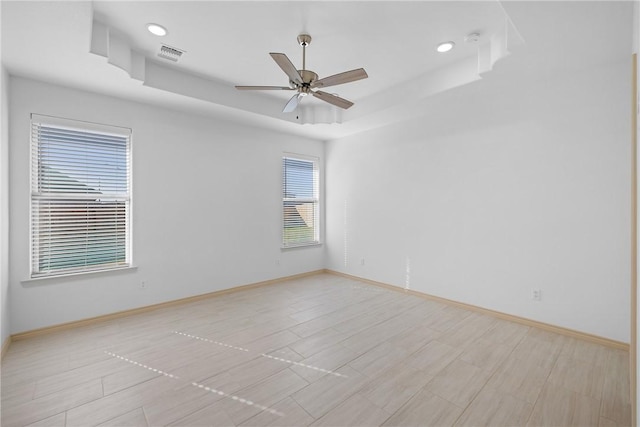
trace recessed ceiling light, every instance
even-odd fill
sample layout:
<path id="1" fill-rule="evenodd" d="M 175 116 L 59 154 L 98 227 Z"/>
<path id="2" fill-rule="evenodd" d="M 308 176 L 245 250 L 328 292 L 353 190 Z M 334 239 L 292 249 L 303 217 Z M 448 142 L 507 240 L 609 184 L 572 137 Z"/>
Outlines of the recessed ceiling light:
<path id="1" fill-rule="evenodd" d="M 158 24 L 152 23 L 148 24 L 147 23 L 147 27 L 148 31 L 157 36 L 165 36 L 167 33 L 167 29 L 162 26 Z"/>
<path id="2" fill-rule="evenodd" d="M 450 51 L 455 45 L 456 44 L 452 41 L 448 41 L 439 44 L 436 49 L 438 52 L 442 53 Z"/>

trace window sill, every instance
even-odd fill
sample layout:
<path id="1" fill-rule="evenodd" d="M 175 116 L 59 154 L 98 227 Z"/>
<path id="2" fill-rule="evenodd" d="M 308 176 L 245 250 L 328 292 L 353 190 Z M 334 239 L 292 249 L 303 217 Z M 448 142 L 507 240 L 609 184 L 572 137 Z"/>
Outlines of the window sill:
<path id="1" fill-rule="evenodd" d="M 133 271 L 137 270 L 137 266 L 133 265 L 133 266 L 122 267 L 102 270 L 98 270 L 78 272 L 55 275 L 51 275 L 29 278 L 21 280 L 21 283 L 26 284 L 35 284 L 49 281 L 50 283 L 56 280 L 61 280 L 77 278 L 96 275 L 103 275 L 113 273 L 124 272 L 129 271 Z"/>
<path id="2" fill-rule="evenodd" d="M 295 245 L 281 246 L 281 250 L 297 249 L 309 247 L 315 247 L 322 246 L 322 242 L 314 242 L 310 243 L 306 243 Z"/>

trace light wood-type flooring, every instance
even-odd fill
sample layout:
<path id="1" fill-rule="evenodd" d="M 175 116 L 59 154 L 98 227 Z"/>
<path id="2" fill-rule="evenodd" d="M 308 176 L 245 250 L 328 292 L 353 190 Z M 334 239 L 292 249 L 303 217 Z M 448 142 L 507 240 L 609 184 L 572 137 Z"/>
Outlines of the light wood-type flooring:
<path id="1" fill-rule="evenodd" d="M 12 343 L 2 363 L 2 426 L 150 426 L 171 425 L 194 426 L 440 426 L 461 425 L 609 426 L 630 425 L 628 353 L 480 314 L 426 299 L 329 274 L 322 274 L 232 293 Z"/>

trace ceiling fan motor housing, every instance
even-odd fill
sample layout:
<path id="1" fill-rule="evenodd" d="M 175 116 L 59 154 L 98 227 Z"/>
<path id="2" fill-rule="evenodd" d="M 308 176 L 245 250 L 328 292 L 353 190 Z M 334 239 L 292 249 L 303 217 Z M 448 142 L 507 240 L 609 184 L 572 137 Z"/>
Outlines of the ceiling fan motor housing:
<path id="1" fill-rule="evenodd" d="M 301 87 L 308 87 L 314 82 L 318 79 L 318 75 L 314 72 L 309 70 L 298 70 L 301 76 L 303 81 L 303 85 L 298 85 L 294 82 L 290 80 L 290 84 L 294 87 L 300 86 Z"/>

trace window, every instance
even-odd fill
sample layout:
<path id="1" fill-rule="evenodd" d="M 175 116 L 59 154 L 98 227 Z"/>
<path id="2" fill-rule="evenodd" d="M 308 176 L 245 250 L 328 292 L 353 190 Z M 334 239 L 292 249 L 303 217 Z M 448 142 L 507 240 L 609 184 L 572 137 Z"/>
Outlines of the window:
<path id="1" fill-rule="evenodd" d="M 313 158 L 303 158 L 295 156 L 284 156 L 283 161 L 283 216 L 282 243 L 283 247 L 292 247 L 319 244 L 319 219 L 318 160 Z"/>
<path id="2" fill-rule="evenodd" d="M 130 130 L 44 116 L 33 114 L 31 123 L 31 277 L 42 277 L 112 269 L 130 266 L 131 261 L 130 226 L 130 193 L 131 183 L 130 160 Z"/>

